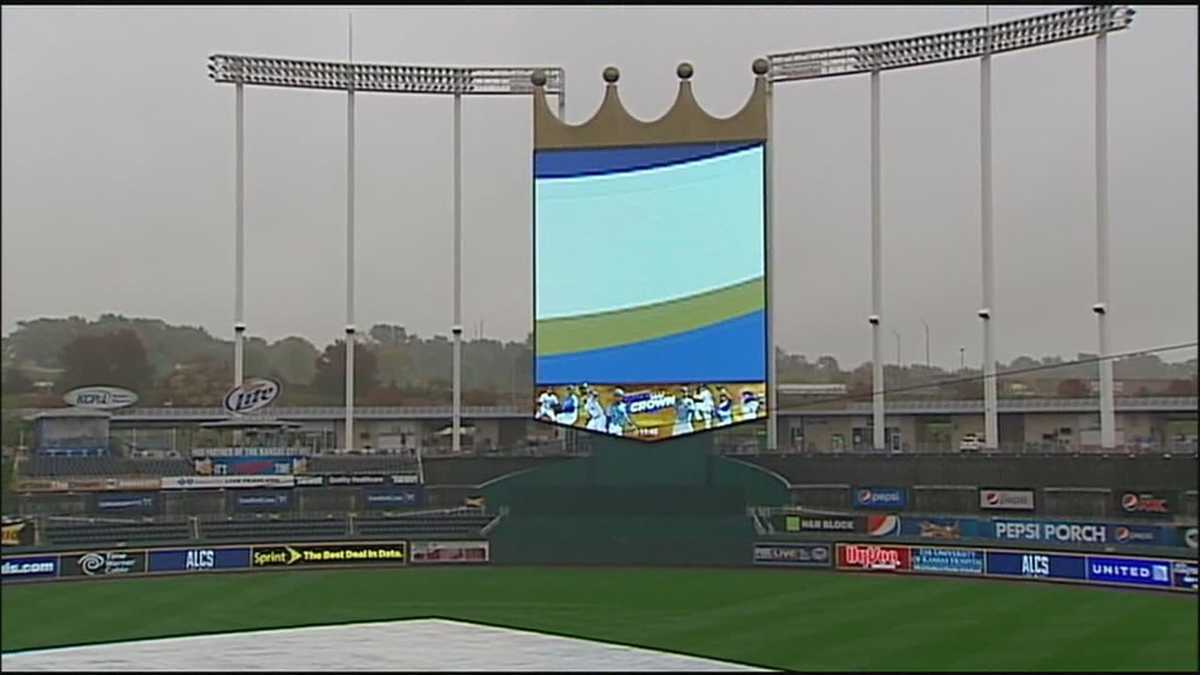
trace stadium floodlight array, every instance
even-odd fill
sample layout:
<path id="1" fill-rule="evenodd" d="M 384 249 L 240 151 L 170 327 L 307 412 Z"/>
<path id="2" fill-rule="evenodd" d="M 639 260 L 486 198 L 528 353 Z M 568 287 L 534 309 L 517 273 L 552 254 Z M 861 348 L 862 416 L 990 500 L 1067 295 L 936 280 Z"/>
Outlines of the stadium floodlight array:
<path id="1" fill-rule="evenodd" d="M 1122 30 L 1131 25 L 1135 10 L 1128 6 L 1087 6 L 985 26 L 909 38 L 842 47 L 817 49 L 776 54 L 767 56 L 770 67 L 768 78 L 773 82 L 781 82 L 858 74 L 952 61 L 1040 46 Z"/>
<path id="2" fill-rule="evenodd" d="M 347 62 L 304 60 L 215 53 L 208 58 L 208 75 L 214 82 L 234 84 L 236 89 L 236 225 L 235 353 L 234 378 L 236 387 L 243 381 L 244 295 L 244 91 L 245 85 L 303 89 L 345 91 L 348 95 L 347 106 L 347 280 L 345 446 L 354 448 L 353 422 L 355 317 L 354 312 L 354 147 L 355 93 L 453 95 L 454 251 L 454 311 L 453 323 L 454 349 L 452 447 L 457 452 L 461 441 L 461 284 L 461 98 L 466 95 L 533 95 L 532 75 L 537 72 L 545 76 L 545 90 L 557 98 L 560 120 L 565 113 L 565 71 L 562 67 L 452 66 L 454 67 L 357 63 L 353 61 L 351 25 Z"/>
<path id="3" fill-rule="evenodd" d="M 994 343 L 994 255 L 991 140 L 991 56 L 998 54 L 1084 38 L 1096 37 L 1095 78 L 1095 133 L 1097 280 L 1097 303 L 1091 308 L 1097 317 L 1101 361 L 1099 365 L 1101 447 L 1115 447 L 1115 419 L 1111 361 L 1104 358 L 1109 352 L 1108 317 L 1109 277 L 1107 119 L 1107 34 L 1131 27 L 1135 10 L 1123 4 L 1078 7 L 972 28 L 880 42 L 771 54 L 766 59 L 766 73 L 771 87 L 779 83 L 863 74 L 870 74 L 870 132 L 872 313 L 868 318 L 873 334 L 873 447 L 885 449 L 884 380 L 880 338 L 882 327 L 882 284 L 879 80 L 881 72 L 979 57 L 981 64 L 980 148 L 981 162 L 981 219 L 983 303 L 977 313 L 983 324 L 983 349 L 985 446 L 995 448 L 999 440 Z M 768 213 L 773 213 L 774 190 L 773 153 L 768 153 Z M 768 422 L 768 447 L 778 447 L 776 422 Z M 768 381 L 775 383 L 774 363 L 772 358 Z"/>
<path id="4" fill-rule="evenodd" d="M 566 76 L 560 67 L 448 67 L 353 63 L 288 59 L 222 54 L 215 54 L 209 57 L 208 65 L 209 77 L 218 83 L 224 83 L 311 89 L 388 93 L 471 95 L 529 95 L 534 92 L 530 77 L 538 69 L 546 74 L 546 93 L 562 95 Z"/>

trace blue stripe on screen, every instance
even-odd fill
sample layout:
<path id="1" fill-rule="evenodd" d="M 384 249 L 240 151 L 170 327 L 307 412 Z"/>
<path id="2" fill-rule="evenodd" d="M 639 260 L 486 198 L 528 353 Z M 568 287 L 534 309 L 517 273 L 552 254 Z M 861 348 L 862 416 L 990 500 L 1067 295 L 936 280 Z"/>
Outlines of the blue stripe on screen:
<path id="1" fill-rule="evenodd" d="M 536 358 L 536 380 L 538 385 L 575 384 L 584 382 L 631 383 L 662 383 L 744 381 L 765 381 L 765 313 L 761 310 L 699 329 L 630 345 Z"/>
<path id="2" fill-rule="evenodd" d="M 723 142 L 595 149 L 534 151 L 534 179 L 562 178 L 609 174 L 665 166 L 713 157 L 760 145 L 762 141 Z"/>

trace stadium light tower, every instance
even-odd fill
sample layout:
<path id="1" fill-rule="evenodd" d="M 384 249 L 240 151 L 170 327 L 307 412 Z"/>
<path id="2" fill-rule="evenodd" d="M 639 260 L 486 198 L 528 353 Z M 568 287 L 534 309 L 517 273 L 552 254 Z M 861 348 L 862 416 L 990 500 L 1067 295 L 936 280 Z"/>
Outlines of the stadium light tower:
<path id="1" fill-rule="evenodd" d="M 874 379 L 873 390 L 874 448 L 884 449 L 884 399 L 880 344 L 882 316 L 879 108 L 879 82 L 880 72 L 973 58 L 981 58 L 981 203 L 983 307 L 977 313 L 984 323 L 983 360 L 985 391 L 985 446 L 995 448 L 998 442 L 993 324 L 994 288 L 994 255 L 992 237 L 990 68 L 992 55 L 1096 36 L 1096 161 L 1097 193 L 1097 268 L 1098 302 L 1092 307 L 1099 319 L 1102 447 L 1110 448 L 1115 445 L 1111 363 L 1107 358 L 1109 347 L 1107 333 L 1108 295 L 1107 130 L 1106 35 L 1130 27 L 1135 11 L 1127 5 L 1078 7 L 984 26 L 873 43 L 774 54 L 767 56 L 771 84 L 870 73 L 871 166 L 872 316 Z M 768 427 L 768 445 L 775 448 L 776 425 L 773 420 Z M 776 192 L 772 175 L 769 179 L 768 199 L 773 203 Z"/>
<path id="2" fill-rule="evenodd" d="M 354 98 L 356 93 L 453 95 L 454 291 L 452 331 L 454 335 L 453 412 L 453 450 L 461 450 L 461 97 L 467 95 L 533 95 L 534 89 L 529 79 L 536 69 L 546 74 L 545 91 L 557 97 L 560 120 L 565 113 L 565 71 L 560 67 L 547 66 L 531 67 L 488 66 L 450 67 L 315 61 L 223 54 L 213 54 L 208 61 L 209 76 L 216 82 L 234 84 L 236 89 L 236 218 L 235 379 L 241 383 L 243 360 L 242 338 L 245 328 L 243 309 L 244 289 L 244 85 L 340 91 L 347 91 L 347 252 L 346 391 L 345 414 L 346 450 L 354 447 L 353 414 L 354 289 Z"/>

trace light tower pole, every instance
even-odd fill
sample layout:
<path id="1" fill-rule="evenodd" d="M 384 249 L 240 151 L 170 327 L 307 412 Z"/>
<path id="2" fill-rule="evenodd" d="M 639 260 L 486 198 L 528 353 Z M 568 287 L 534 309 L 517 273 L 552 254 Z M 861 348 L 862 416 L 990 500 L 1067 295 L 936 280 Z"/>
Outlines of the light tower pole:
<path id="1" fill-rule="evenodd" d="M 243 317 L 244 262 L 243 247 L 244 180 L 243 163 L 243 85 L 342 91 L 348 92 L 347 285 L 346 431 L 348 448 L 353 442 L 353 394 L 354 278 L 353 259 L 354 241 L 353 212 L 354 191 L 353 156 L 354 134 L 354 96 L 359 93 L 450 95 L 458 100 L 467 95 L 532 95 L 534 90 L 529 78 L 536 69 L 546 74 L 545 92 L 558 97 L 560 112 L 565 110 L 565 71 L 560 67 L 447 67 L 316 61 L 223 54 L 209 56 L 209 76 L 216 82 L 236 85 L 236 138 L 237 168 L 236 219 L 235 380 L 241 381 Z M 460 436 L 461 371 L 454 376 L 455 399 L 453 437 L 457 448 Z M 455 214 L 460 213 L 461 189 L 455 179 Z M 453 325 L 461 332 L 461 316 L 456 310 Z M 459 248 L 460 231 L 456 224 L 456 261 Z M 460 287 L 460 270 L 456 263 L 455 286 Z M 457 165 L 461 152 L 457 141 L 454 150 Z M 456 304 L 460 297 L 460 289 L 455 292 Z"/>
<path id="2" fill-rule="evenodd" d="M 985 417 L 989 420 L 985 441 L 992 448 L 998 440 L 996 430 L 995 371 L 991 322 L 993 297 L 990 141 L 990 62 L 993 54 L 1028 49 L 1060 42 L 1097 36 L 1096 80 L 1098 280 L 1100 298 L 1094 309 L 1099 316 L 1102 357 L 1109 352 L 1105 315 L 1108 295 L 1107 184 L 1106 105 L 1105 63 L 1107 34 L 1130 27 L 1135 11 L 1127 6 L 1082 6 L 999 23 L 972 28 L 872 43 L 769 54 L 769 80 L 773 83 L 867 74 L 871 77 L 871 131 L 872 305 L 872 352 L 874 383 L 873 414 L 876 448 L 883 448 L 883 378 L 879 343 L 882 313 L 879 248 L 878 105 L 880 72 L 980 57 L 981 64 L 981 148 L 983 173 L 984 264 L 984 307 L 978 311 L 984 325 Z M 1101 366 L 1101 409 L 1102 443 L 1115 438 L 1112 421 L 1111 364 Z"/>

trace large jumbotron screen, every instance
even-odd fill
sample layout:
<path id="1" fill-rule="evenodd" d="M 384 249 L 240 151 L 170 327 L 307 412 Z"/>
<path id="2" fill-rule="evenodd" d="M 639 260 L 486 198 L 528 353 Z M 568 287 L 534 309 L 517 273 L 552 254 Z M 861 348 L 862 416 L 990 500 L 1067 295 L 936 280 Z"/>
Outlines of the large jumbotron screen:
<path id="1" fill-rule="evenodd" d="M 653 442 L 766 417 L 766 334 L 764 144 L 760 142 L 725 142 L 594 149 L 540 150 L 534 152 L 534 224 L 535 419 Z"/>

